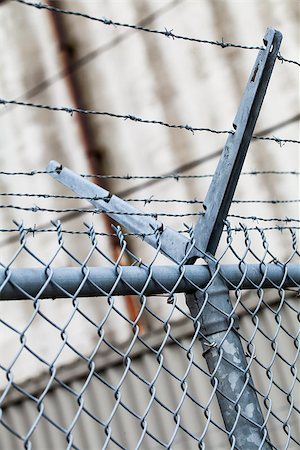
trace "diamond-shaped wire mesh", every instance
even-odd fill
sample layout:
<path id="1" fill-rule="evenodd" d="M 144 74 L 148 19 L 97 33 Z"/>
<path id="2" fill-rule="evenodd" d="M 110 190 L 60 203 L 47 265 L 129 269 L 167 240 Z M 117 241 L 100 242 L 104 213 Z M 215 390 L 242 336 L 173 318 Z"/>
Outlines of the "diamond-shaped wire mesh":
<path id="1" fill-rule="evenodd" d="M 1 263 L 1 293 L 14 292 L 17 298 L 28 298 L 25 302 L 13 300 L 1 303 L 1 414 L 0 437 L 1 447 L 6 449 L 37 448 L 69 448 L 82 449 L 105 448 L 202 448 L 211 449 L 235 448 L 235 425 L 227 431 L 218 404 L 217 395 L 226 396 L 226 392 L 221 392 L 215 374 L 209 372 L 204 356 L 207 351 L 215 351 L 220 359 L 225 358 L 222 347 L 204 349 L 199 342 L 201 315 L 195 319 L 191 316 L 179 287 L 182 280 L 199 289 L 210 303 L 209 287 L 214 277 L 219 274 L 228 286 L 234 312 L 239 317 L 240 327 L 234 331 L 241 339 L 247 363 L 243 389 L 251 382 L 247 376 L 249 369 L 263 414 L 267 433 L 264 438 L 276 448 L 299 448 L 299 377 L 297 373 L 297 360 L 299 352 L 299 274 L 291 269 L 300 261 L 296 233 L 292 228 L 279 232 L 275 230 L 251 229 L 241 225 L 237 230 L 226 223 L 216 262 L 216 273 L 211 277 L 192 277 L 187 266 L 173 266 L 177 271 L 177 278 L 171 273 L 168 287 L 162 283 L 165 266 L 159 271 L 159 233 L 157 237 L 158 248 L 143 262 L 143 242 L 139 248 L 118 228 L 114 231 L 119 250 L 112 257 L 107 249 L 106 236 L 98 236 L 91 224 L 77 234 L 64 232 L 59 222 L 48 228 L 47 259 L 39 257 L 39 246 L 43 232 L 28 232 L 21 223 L 15 226 L 20 239 L 10 259 Z M 69 271 L 79 270 L 80 277 L 66 287 L 66 279 L 57 279 L 55 271 L 62 261 Z M 111 268 L 109 284 L 103 285 L 101 275 L 96 282 L 92 274 L 94 266 L 103 271 Z M 14 277 L 26 259 L 27 267 L 39 269 L 43 276 L 35 280 L 36 272 L 26 272 L 23 278 Z M 136 268 L 144 272 L 143 280 L 126 278 L 126 271 Z M 60 293 L 55 300 L 44 298 L 48 288 Z M 236 420 L 240 415 L 238 398 L 233 401 Z M 255 263 L 259 276 L 253 277 L 250 270 Z M 231 315 L 228 319 L 228 330 L 235 328 Z M 279 269 L 280 279 L 269 268 Z M 234 267 L 239 274 L 238 279 L 231 274 Z M 278 250 L 278 238 L 285 255 Z M 119 296 L 120 284 L 126 295 Z M 192 240 L 193 230 L 189 229 L 187 233 Z M 89 289 L 94 292 L 91 299 L 87 294 Z M 156 295 L 150 295 L 155 284 Z"/>

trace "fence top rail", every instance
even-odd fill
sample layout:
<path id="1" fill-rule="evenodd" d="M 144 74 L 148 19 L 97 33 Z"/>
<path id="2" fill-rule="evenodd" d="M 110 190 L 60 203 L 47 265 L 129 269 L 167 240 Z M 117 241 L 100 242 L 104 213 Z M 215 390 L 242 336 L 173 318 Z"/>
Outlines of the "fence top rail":
<path id="1" fill-rule="evenodd" d="M 183 267 L 173 266 L 160 266 L 156 265 L 151 267 L 143 266 L 139 267 L 131 266 L 102 267 L 60 268 L 0 268 L 0 300 L 16 300 L 25 299 L 30 300 L 38 298 L 60 298 L 87 297 L 100 297 L 126 295 L 158 295 L 171 297 L 176 293 L 191 293 L 201 289 L 205 291 L 211 280 L 209 269 L 206 265 L 188 265 Z M 300 293 L 300 264 L 290 263 L 286 265 L 270 264 L 253 264 L 241 265 L 225 264 L 218 267 L 218 271 L 224 280 L 229 290 L 275 288 L 273 289 L 293 288 Z"/>

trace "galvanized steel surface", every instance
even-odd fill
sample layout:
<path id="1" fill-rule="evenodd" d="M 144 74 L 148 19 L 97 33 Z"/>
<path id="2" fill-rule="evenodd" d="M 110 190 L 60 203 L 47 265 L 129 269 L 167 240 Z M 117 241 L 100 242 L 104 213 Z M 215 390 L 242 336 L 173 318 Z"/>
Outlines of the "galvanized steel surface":
<path id="1" fill-rule="evenodd" d="M 192 293 L 199 287 L 204 288 L 210 281 L 210 273 L 207 265 L 190 265 L 183 267 L 155 265 L 151 265 L 151 279 L 149 279 L 149 267 L 123 266 L 121 279 L 116 268 L 100 267 L 89 267 L 88 279 L 78 292 L 78 287 L 84 279 L 84 274 L 81 268 L 54 268 L 50 271 L 44 268 L 14 268 L 10 269 L 0 268 L 0 300 L 25 300 L 29 297 L 50 298 L 59 299 L 65 290 L 76 297 L 105 297 L 110 291 L 117 295 L 129 295 L 132 291 L 139 292 L 143 291 L 147 295 L 160 294 L 172 291 L 176 293 Z M 300 276 L 298 264 L 289 263 L 283 266 L 275 264 L 266 264 L 262 267 L 258 264 L 248 264 L 246 270 L 236 265 L 224 264 L 219 272 L 229 290 L 235 291 L 237 286 L 244 289 L 271 288 L 277 285 L 284 288 L 300 286 Z"/>

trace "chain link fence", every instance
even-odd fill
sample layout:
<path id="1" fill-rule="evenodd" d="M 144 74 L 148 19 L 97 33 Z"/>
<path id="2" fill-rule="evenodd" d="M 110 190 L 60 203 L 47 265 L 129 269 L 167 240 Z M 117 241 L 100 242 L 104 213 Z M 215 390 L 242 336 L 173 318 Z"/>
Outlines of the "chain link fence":
<path id="1" fill-rule="evenodd" d="M 156 232 L 157 246 L 148 262 L 143 261 L 143 242 L 136 253 L 129 249 L 133 247 L 132 238 L 116 227 L 114 235 L 120 247 L 114 259 L 104 251 L 106 237 L 97 234 L 93 225 L 86 225 L 86 229 L 70 234 L 63 230 L 60 222 L 54 222 L 47 230 L 49 238 L 49 253 L 47 259 L 42 260 L 36 250 L 43 235 L 41 230 L 27 231 L 20 222 L 14 232 L 19 234 L 18 248 L 7 264 L 1 263 L 1 284 L 2 300 L 26 299 L 26 313 L 21 320 L 4 307 L 0 322 L 2 339 L 10 339 L 9 352 L 1 357 L 1 441 L 5 448 L 38 448 L 41 441 L 50 448 L 107 448 L 235 448 L 235 426 L 242 419 L 253 427 L 251 403 L 245 411 L 241 411 L 242 395 L 248 385 L 256 394 L 264 416 L 262 443 L 249 442 L 247 448 L 269 444 L 271 448 L 296 448 L 299 444 L 299 379 L 297 373 L 297 360 L 299 352 L 299 253 L 296 231 L 290 228 L 279 231 L 231 227 L 227 221 L 223 234 L 218 255 L 214 260 L 216 271 L 229 289 L 234 314 L 225 315 L 228 332 L 232 330 L 241 340 L 246 361 L 243 384 L 239 386 L 236 398 L 230 398 L 216 374 L 223 362 L 240 371 L 240 362 L 237 357 L 229 358 L 225 343 L 217 344 L 203 339 L 202 313 L 192 318 L 181 293 L 200 291 L 205 299 L 205 305 L 217 308 L 211 300 L 210 287 L 213 279 L 206 265 L 175 264 L 164 266 L 160 265 L 160 235 Z M 230 430 L 225 425 L 217 404 L 221 397 L 232 404 L 233 424 Z M 210 352 L 217 358 L 215 371 L 208 370 L 205 359 Z M 33 260 L 32 269 L 23 269 L 17 266 L 26 256 Z M 86 257 L 77 259 L 75 240 L 84 246 Z M 68 259 L 68 268 L 58 269 L 61 256 Z M 288 257 L 281 259 L 279 247 L 289 248 Z M 237 381 L 233 371 L 229 383 L 234 385 Z M 193 232 L 191 228 L 185 232 L 192 242 Z M 4 303 L 16 309 L 17 302 Z M 126 257 L 127 267 L 121 266 Z M 130 301 L 132 308 L 125 307 Z"/>

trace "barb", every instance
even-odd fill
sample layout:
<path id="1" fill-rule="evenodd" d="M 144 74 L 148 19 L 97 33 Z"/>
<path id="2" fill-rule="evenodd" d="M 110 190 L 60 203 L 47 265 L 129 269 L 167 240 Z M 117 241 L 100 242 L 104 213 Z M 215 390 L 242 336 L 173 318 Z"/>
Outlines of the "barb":
<path id="1" fill-rule="evenodd" d="M 152 124 L 174 129 L 180 129 L 189 131 L 193 134 L 196 132 L 208 132 L 216 134 L 234 134 L 234 130 L 218 130 L 206 127 L 193 127 L 187 124 L 186 125 L 180 124 L 174 124 L 152 119 L 146 119 L 130 115 L 126 115 L 103 111 L 82 109 L 64 106 L 52 106 L 14 100 L 0 99 L 0 104 L 7 105 L 15 105 L 47 110 L 49 111 L 64 112 L 71 114 L 75 113 L 105 116 L 147 124 Z M 253 139 L 274 141 L 281 146 L 286 143 L 292 143 L 299 144 L 300 140 L 263 136 L 253 136 Z"/>
<path id="2" fill-rule="evenodd" d="M 252 46 L 229 42 L 225 42 L 222 38 L 221 41 L 195 38 L 174 33 L 173 29 L 169 30 L 165 28 L 165 30 L 160 30 L 152 29 L 139 25 L 118 22 L 104 17 L 100 18 L 76 11 L 63 9 L 45 4 L 40 2 L 31 2 L 23 0 L 14 0 L 17 2 L 24 5 L 33 7 L 37 9 L 44 9 L 50 11 L 67 15 L 71 15 L 87 19 L 101 23 L 105 25 L 110 26 L 130 29 L 163 36 L 169 39 L 176 40 L 181 40 L 201 44 L 207 44 L 217 46 L 223 49 L 228 48 L 233 48 L 249 50 L 259 50 L 263 48 L 262 46 Z M 279 54 L 276 58 L 282 62 L 294 64 L 300 67 L 300 62 L 285 58 Z"/>

